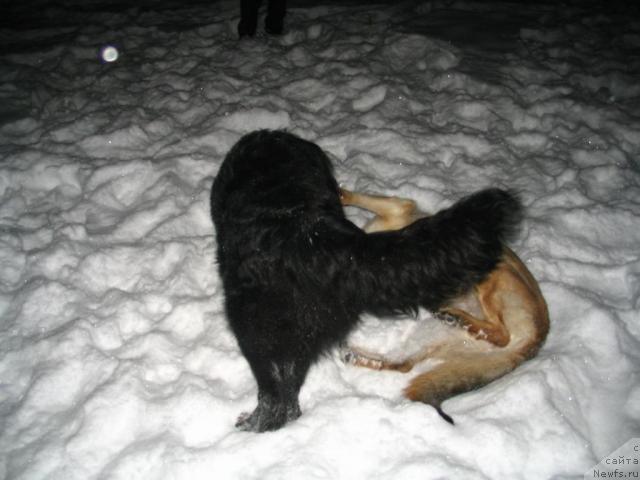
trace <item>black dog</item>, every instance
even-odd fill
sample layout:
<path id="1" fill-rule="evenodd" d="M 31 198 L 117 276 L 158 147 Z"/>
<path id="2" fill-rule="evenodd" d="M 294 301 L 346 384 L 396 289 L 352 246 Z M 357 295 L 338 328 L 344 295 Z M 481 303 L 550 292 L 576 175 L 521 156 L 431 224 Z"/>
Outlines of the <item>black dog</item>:
<path id="1" fill-rule="evenodd" d="M 261 431 L 277 429 L 300 415 L 298 394 L 309 368 L 322 352 L 342 341 L 365 311 L 380 316 L 415 311 L 420 307 L 435 310 L 484 279 L 499 261 L 505 239 L 514 229 L 521 217 L 521 205 L 511 193 L 496 189 L 481 191 L 432 216 L 420 220 L 400 230 L 367 234 L 344 217 L 338 188 L 329 159 L 317 145 L 282 131 L 257 131 L 244 136 L 228 153 L 213 184 L 211 199 L 212 216 L 217 232 L 217 256 L 225 294 L 225 304 L 228 321 L 258 383 L 258 405 L 252 414 L 241 417 L 236 425 L 245 430 Z"/>

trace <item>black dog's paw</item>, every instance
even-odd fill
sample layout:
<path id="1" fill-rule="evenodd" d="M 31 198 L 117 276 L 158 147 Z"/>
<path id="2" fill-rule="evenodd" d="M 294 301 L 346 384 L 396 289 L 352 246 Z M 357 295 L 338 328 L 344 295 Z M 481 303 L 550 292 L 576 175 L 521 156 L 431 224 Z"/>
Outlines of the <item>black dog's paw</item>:
<path id="1" fill-rule="evenodd" d="M 284 426 L 287 422 L 297 419 L 302 413 L 297 403 L 286 406 L 281 404 L 269 406 L 260 403 L 252 413 L 245 412 L 241 413 L 236 422 L 235 427 L 242 431 L 257 432 L 257 433 L 277 430 Z"/>
<path id="2" fill-rule="evenodd" d="M 246 412 L 242 412 L 238 417 L 235 426 L 238 429 L 242 431 L 256 432 L 263 431 L 259 429 L 259 420 L 256 414 L 257 409 L 252 413 Z"/>
<path id="3" fill-rule="evenodd" d="M 244 431 L 249 430 L 251 430 L 250 425 L 250 419 L 251 415 L 250 412 L 242 412 L 238 417 L 235 424 L 235 427 L 239 429 Z"/>
<path id="4" fill-rule="evenodd" d="M 263 409 L 257 407 L 252 413 L 246 412 L 242 412 L 239 416 L 236 422 L 235 427 L 241 431 L 254 432 L 258 433 L 271 430 L 275 430 L 284 425 L 285 421 L 279 421 L 273 417 L 264 414 Z"/>

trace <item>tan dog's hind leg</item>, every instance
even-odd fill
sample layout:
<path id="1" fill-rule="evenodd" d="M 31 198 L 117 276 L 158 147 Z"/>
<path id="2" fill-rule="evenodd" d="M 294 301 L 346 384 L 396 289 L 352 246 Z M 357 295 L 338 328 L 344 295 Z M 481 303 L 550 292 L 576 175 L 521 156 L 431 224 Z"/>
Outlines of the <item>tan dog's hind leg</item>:
<path id="1" fill-rule="evenodd" d="M 434 345 L 423 349 L 412 356 L 400 361 L 393 361 L 385 358 L 379 354 L 373 353 L 361 348 L 349 346 L 342 349 L 341 354 L 341 358 L 344 363 L 348 363 L 355 366 L 362 367 L 374 370 L 383 370 L 398 371 L 402 373 L 409 372 L 415 365 L 435 356 L 447 345 Z"/>
<path id="2" fill-rule="evenodd" d="M 499 347 L 504 347 L 510 342 L 510 334 L 502 318 L 503 305 L 497 294 L 500 282 L 500 277 L 507 266 L 503 265 L 492 272 L 488 278 L 483 282 L 476 286 L 474 294 L 478 300 L 484 318 L 479 318 L 465 310 L 454 306 L 447 307 L 440 310 L 440 312 L 451 315 L 460 320 L 464 328 L 473 336 L 477 339 L 487 341 Z"/>
<path id="3" fill-rule="evenodd" d="M 341 353 L 341 358 L 344 362 L 355 366 L 367 368 L 375 370 L 390 370 L 405 373 L 411 370 L 416 362 L 412 362 L 412 359 L 408 359 L 400 362 L 394 362 L 386 359 L 374 353 L 369 352 L 357 347 L 346 347 Z"/>
<path id="4" fill-rule="evenodd" d="M 496 318 L 488 321 L 480 319 L 461 309 L 453 307 L 448 307 L 440 311 L 454 316 L 460 320 L 463 326 L 475 339 L 487 341 L 497 346 L 502 347 L 506 346 L 510 340 L 510 336 L 501 319 L 499 313 L 495 313 Z M 486 307 L 485 303 L 482 307 Z"/>

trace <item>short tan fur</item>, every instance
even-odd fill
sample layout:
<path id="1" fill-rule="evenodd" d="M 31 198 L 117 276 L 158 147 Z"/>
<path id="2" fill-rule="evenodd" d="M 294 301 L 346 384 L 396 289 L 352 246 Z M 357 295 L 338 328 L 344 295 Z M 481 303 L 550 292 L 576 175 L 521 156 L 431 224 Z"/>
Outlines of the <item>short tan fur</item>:
<path id="1" fill-rule="evenodd" d="M 411 357 L 398 361 L 390 361 L 379 355 L 373 354 L 356 347 L 348 347 L 342 355 L 345 360 L 355 365 L 380 370 L 386 369 L 408 372 L 417 364 L 429 359 L 440 361 L 435 367 L 414 377 L 403 392 L 407 398 L 434 406 L 447 421 L 454 422 L 441 408 L 441 403 L 451 397 L 483 386 L 511 371 L 526 360 L 536 356 L 550 329 L 547 305 L 536 280 L 514 252 L 505 246 L 502 260 L 487 278 L 466 295 L 457 299 L 435 314 L 454 321 L 463 327 L 473 339 L 445 342 L 427 347 Z M 425 216 L 412 200 L 394 197 L 388 197 L 351 192 L 343 189 L 340 194 L 343 205 L 359 207 L 377 214 L 363 229 L 368 232 L 400 229 Z"/>

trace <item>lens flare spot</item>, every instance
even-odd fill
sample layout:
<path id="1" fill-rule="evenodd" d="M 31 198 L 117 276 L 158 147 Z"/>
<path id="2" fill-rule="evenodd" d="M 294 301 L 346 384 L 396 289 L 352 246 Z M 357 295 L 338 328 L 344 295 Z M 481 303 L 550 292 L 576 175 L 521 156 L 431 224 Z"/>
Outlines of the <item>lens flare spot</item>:
<path id="1" fill-rule="evenodd" d="M 110 63 L 114 62 L 118 59 L 119 55 L 118 49 L 115 46 L 109 45 L 102 48 L 100 52 L 101 59 L 105 62 Z"/>

